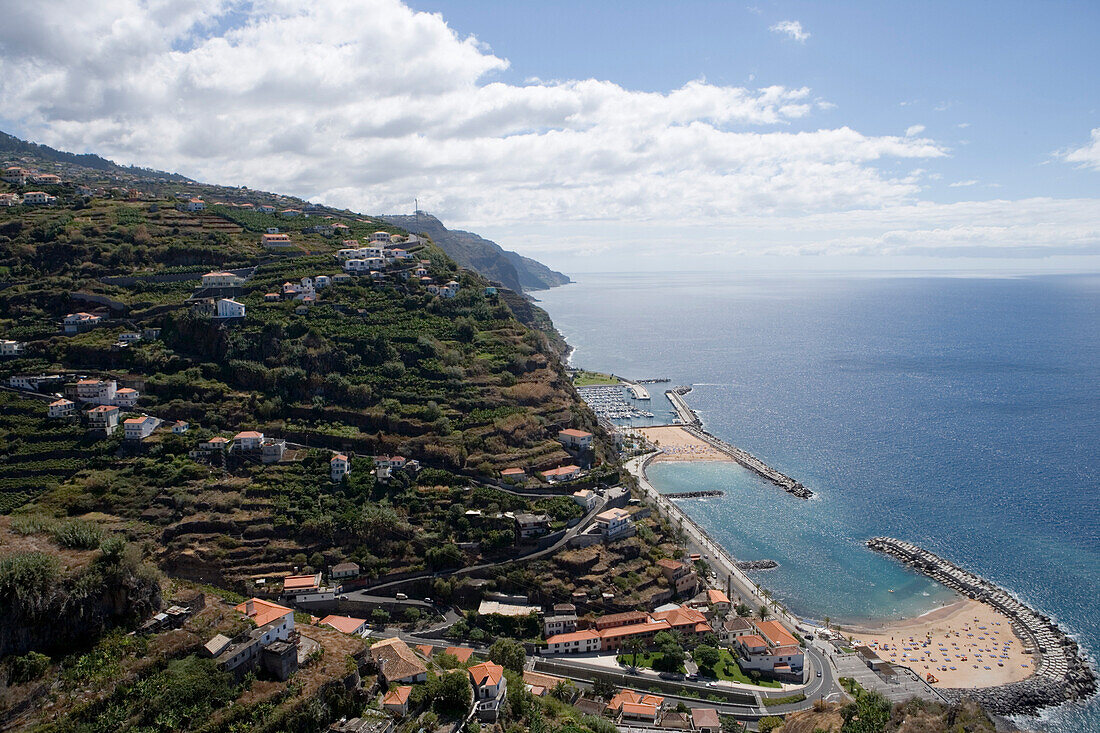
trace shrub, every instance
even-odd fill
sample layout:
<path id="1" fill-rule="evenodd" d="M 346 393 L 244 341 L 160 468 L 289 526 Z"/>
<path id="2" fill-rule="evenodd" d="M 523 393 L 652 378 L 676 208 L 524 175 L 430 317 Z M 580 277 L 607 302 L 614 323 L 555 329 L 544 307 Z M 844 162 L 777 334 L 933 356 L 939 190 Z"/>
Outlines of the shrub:
<path id="1" fill-rule="evenodd" d="M 71 549 L 96 549 L 103 542 L 104 534 L 101 528 L 94 523 L 78 520 L 71 520 L 58 525 L 53 531 L 53 537 L 59 546 Z"/>
<path id="2" fill-rule="evenodd" d="M 49 668 L 50 658 L 43 654 L 32 651 L 25 655 L 12 657 L 10 661 L 10 682 L 17 684 L 31 681 L 41 678 Z"/>

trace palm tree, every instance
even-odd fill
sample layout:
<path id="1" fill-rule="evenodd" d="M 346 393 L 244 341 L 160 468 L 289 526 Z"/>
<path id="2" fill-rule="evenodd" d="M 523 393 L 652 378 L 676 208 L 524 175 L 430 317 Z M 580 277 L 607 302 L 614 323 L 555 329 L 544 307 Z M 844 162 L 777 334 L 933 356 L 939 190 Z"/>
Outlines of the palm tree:
<path id="1" fill-rule="evenodd" d="M 825 616 L 824 619 L 824 623 L 827 630 L 829 630 L 830 626 L 831 620 L 829 616 Z"/>
<path id="2" fill-rule="evenodd" d="M 634 637 L 627 639 L 624 643 L 624 647 L 626 651 L 632 655 L 631 664 L 633 668 L 637 668 L 637 654 L 643 649 L 643 645 L 640 639 Z"/>
<path id="3" fill-rule="evenodd" d="M 769 615 L 770 615 L 770 611 L 766 605 L 761 605 L 758 611 L 758 615 L 761 620 L 766 620 Z"/>

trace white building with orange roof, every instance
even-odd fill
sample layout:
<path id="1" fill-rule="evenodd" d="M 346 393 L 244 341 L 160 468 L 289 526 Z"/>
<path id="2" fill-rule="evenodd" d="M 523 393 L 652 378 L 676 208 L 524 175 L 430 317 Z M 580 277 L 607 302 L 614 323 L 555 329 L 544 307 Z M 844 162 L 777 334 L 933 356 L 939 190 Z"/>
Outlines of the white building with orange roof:
<path id="1" fill-rule="evenodd" d="M 230 272 L 220 271 L 213 271 L 202 275 L 201 279 L 202 287 L 234 287 L 238 286 L 244 282 L 244 278 Z"/>
<path id="2" fill-rule="evenodd" d="M 753 621 L 756 633 L 738 637 L 735 643 L 742 658 L 741 663 L 743 668 L 766 672 L 781 677 L 801 677 L 804 667 L 804 653 L 796 638 L 777 621 Z"/>
<path id="3" fill-rule="evenodd" d="M 587 512 L 595 508 L 599 501 L 599 497 L 596 492 L 590 489 L 583 489 L 573 493 L 572 499 Z"/>
<path id="4" fill-rule="evenodd" d="M 51 403 L 48 407 L 48 416 L 51 418 L 61 418 L 73 415 L 76 407 L 75 403 L 69 400 L 62 398 Z"/>
<path id="5" fill-rule="evenodd" d="M 411 648 L 400 638 L 395 637 L 378 642 L 371 646 L 370 653 L 372 659 L 378 667 L 380 676 L 387 684 L 400 683 L 413 683 L 427 681 L 427 668 Z"/>
<path id="6" fill-rule="evenodd" d="M 655 723 L 661 708 L 664 703 L 663 696 L 623 689 L 613 696 L 606 706 L 606 711 L 614 717 L 632 720 L 638 720 Z"/>
<path id="7" fill-rule="evenodd" d="M 82 379 L 76 383 L 76 394 L 80 402 L 102 405 L 110 405 L 115 403 L 117 384 L 116 380 Z"/>
<path id="8" fill-rule="evenodd" d="M 606 540 L 610 540 L 633 535 L 633 526 L 629 512 L 620 508 L 613 508 L 600 513 L 596 517 L 596 522 Z"/>
<path id="9" fill-rule="evenodd" d="M 190 212 L 197 212 L 205 210 L 205 202 L 200 198 L 191 198 L 186 203 L 184 208 Z"/>
<path id="10" fill-rule="evenodd" d="M 63 318 L 62 324 L 64 333 L 69 334 L 73 334 L 83 332 L 100 324 L 103 319 L 101 316 L 84 312 L 68 314 Z"/>
<path id="11" fill-rule="evenodd" d="M 136 405 L 140 397 L 140 392 L 135 389 L 123 387 L 116 390 L 114 400 L 114 404 L 123 408 L 132 408 Z"/>
<path id="12" fill-rule="evenodd" d="M 198 445 L 198 449 L 205 452 L 224 451 L 231 445 L 231 441 L 228 439 L 220 436 L 216 436 L 206 441 L 200 441 Z"/>
<path id="13" fill-rule="evenodd" d="M 246 316 L 246 306 L 238 301 L 223 298 L 218 300 L 216 304 L 216 309 L 215 318 L 219 319 L 242 318 Z"/>
<path id="14" fill-rule="evenodd" d="M 342 481 L 344 477 L 350 473 L 350 461 L 347 455 L 343 454 L 336 454 L 330 460 L 330 476 L 332 481 L 337 482 Z"/>
<path id="15" fill-rule="evenodd" d="M 261 450 L 264 438 L 264 434 L 257 431 L 242 431 L 233 436 L 233 448 L 237 450 Z"/>
<path id="16" fill-rule="evenodd" d="M 261 243 L 264 247 L 269 249 L 274 248 L 284 248 L 293 246 L 289 234 L 283 233 L 265 233 L 261 235 Z"/>
<path id="17" fill-rule="evenodd" d="M 504 675 L 504 668 L 500 665 L 487 661 L 467 668 L 473 687 L 475 702 L 475 711 L 479 720 L 483 721 L 493 721 L 498 717 L 500 708 L 506 696 L 507 681 Z"/>
<path id="18" fill-rule="evenodd" d="M 93 430 L 102 430 L 108 435 L 112 434 L 118 425 L 120 412 L 118 407 L 111 405 L 99 405 L 85 413 L 89 428 Z"/>
<path id="19" fill-rule="evenodd" d="M 698 638 L 713 631 L 705 616 L 699 610 L 683 606 L 679 606 L 670 610 L 652 614 L 655 620 L 664 620 L 675 630 L 679 632 L 686 638 Z"/>
<path id="20" fill-rule="evenodd" d="M 594 435 L 585 431 L 570 428 L 559 431 L 558 435 L 558 439 L 562 444 L 566 448 L 579 451 L 587 450 L 591 445 Z"/>
<path id="21" fill-rule="evenodd" d="M 581 654 L 601 651 L 603 647 L 600 633 L 595 630 L 583 630 L 553 635 L 547 638 L 547 648 L 541 652 L 545 655 L 560 654 Z"/>
<path id="22" fill-rule="evenodd" d="M 32 191 L 23 193 L 23 203 L 26 205 L 48 205 L 56 202 L 56 197 L 41 191 Z"/>
<path id="23" fill-rule="evenodd" d="M 160 419 L 153 416 L 146 415 L 140 417 L 130 418 L 124 421 L 124 438 L 128 440 L 142 440 L 150 436 L 153 432 L 160 424 Z"/>
<path id="24" fill-rule="evenodd" d="M 365 619 L 336 615 L 329 615 L 320 620 L 320 625 L 327 626 L 346 634 L 353 635 L 361 635 L 363 631 L 367 629 L 367 622 Z"/>
<path id="25" fill-rule="evenodd" d="M 401 717 L 407 715 L 410 695 L 413 688 L 407 685 L 392 687 L 383 698 L 382 705 L 383 709 Z"/>

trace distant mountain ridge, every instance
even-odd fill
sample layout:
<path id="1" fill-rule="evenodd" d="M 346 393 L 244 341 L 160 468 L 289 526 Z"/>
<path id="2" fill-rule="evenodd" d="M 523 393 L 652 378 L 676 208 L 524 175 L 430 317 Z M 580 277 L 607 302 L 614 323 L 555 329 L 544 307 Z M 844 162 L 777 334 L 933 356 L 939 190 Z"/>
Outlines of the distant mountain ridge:
<path id="1" fill-rule="evenodd" d="M 438 246 L 461 265 L 469 268 L 518 292 L 543 290 L 572 282 L 568 276 L 553 270 L 539 262 L 512 251 L 505 250 L 498 244 L 471 232 L 448 229 L 438 218 L 421 211 L 419 215 L 389 215 L 380 217 L 383 221 L 411 232 L 427 235 Z"/>
<path id="2" fill-rule="evenodd" d="M 57 150 L 52 147 L 22 140 L 0 130 L 0 155 L 23 155 L 60 164 L 73 165 L 104 172 L 122 172 L 143 178 L 160 179 L 180 182 L 193 183 L 193 180 L 181 175 L 152 169 L 132 166 L 122 166 L 95 154 L 76 154 Z"/>

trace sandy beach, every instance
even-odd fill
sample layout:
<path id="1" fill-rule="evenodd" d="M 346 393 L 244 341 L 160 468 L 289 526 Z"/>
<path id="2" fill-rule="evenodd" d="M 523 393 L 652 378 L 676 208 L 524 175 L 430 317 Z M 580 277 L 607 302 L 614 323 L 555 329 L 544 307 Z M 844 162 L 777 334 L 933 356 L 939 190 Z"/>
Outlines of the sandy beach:
<path id="1" fill-rule="evenodd" d="M 1022 643 L 1012 630 L 1008 619 L 991 607 L 974 600 L 965 599 L 915 618 L 873 627 L 838 626 L 833 628 L 853 638 L 853 644 L 870 646 L 883 659 L 912 669 L 923 677 L 930 673 L 938 680 L 933 686 L 967 688 L 996 686 L 1023 679 L 1034 673 L 1034 659 L 1023 651 Z"/>
<path id="2" fill-rule="evenodd" d="M 730 458 L 677 425 L 656 427 L 637 428 L 637 432 L 659 447 L 661 452 L 652 460 L 659 461 L 710 461 L 731 460 Z"/>

